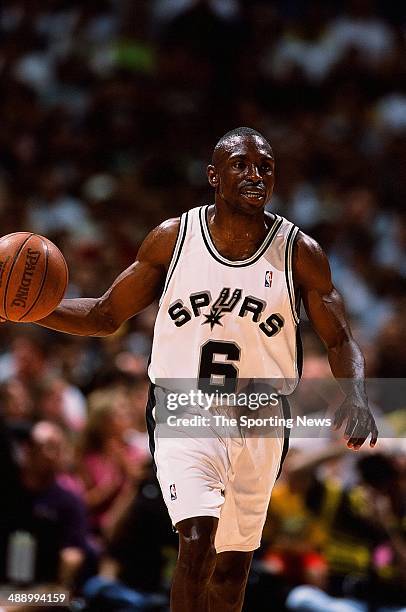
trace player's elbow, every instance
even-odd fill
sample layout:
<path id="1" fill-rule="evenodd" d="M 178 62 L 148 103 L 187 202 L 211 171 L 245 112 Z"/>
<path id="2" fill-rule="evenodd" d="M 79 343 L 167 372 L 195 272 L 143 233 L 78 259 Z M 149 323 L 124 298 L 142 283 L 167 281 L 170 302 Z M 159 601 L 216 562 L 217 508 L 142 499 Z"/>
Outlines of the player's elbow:
<path id="1" fill-rule="evenodd" d="M 91 334 L 94 336 L 101 337 L 110 335 L 116 332 L 120 328 L 121 322 L 117 321 L 112 310 L 110 302 L 102 297 L 96 303 L 94 308 L 95 326 L 95 331 Z"/>
<path id="2" fill-rule="evenodd" d="M 350 331 L 348 327 L 344 326 L 336 330 L 335 334 L 328 338 L 326 345 L 329 352 L 339 352 L 346 346 L 353 343 L 354 341 Z"/>

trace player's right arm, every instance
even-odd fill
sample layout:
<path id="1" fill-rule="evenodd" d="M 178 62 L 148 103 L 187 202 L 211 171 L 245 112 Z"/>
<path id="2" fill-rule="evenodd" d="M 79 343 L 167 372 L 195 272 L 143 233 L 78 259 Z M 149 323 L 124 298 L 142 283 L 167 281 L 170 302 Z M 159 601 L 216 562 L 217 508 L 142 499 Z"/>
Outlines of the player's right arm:
<path id="1" fill-rule="evenodd" d="M 120 274 L 108 290 L 100 298 L 87 298 L 65 299 L 49 316 L 36 322 L 42 326 L 70 334 L 86 336 L 104 336 L 114 333 L 121 325 L 125 321 L 140 312 L 158 298 L 161 293 L 176 241 L 180 223 L 180 219 L 170 219 L 151 231 L 143 242 L 138 252 L 135 262 Z"/>

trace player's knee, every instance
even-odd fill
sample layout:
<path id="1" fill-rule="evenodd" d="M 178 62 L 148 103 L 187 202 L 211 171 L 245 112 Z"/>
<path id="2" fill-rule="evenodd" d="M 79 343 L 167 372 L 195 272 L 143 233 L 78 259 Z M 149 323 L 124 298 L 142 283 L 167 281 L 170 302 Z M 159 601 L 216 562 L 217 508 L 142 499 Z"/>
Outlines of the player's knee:
<path id="1" fill-rule="evenodd" d="M 178 525 L 180 540 L 178 565 L 182 568 L 182 573 L 200 580 L 209 580 L 214 570 L 216 559 L 216 553 L 214 544 L 215 530 L 215 522 L 203 521 L 188 524 Z"/>
<path id="2" fill-rule="evenodd" d="M 198 538 L 185 544 L 180 546 L 180 552 L 178 560 L 178 564 L 181 569 L 184 576 L 188 576 L 201 582 L 208 582 L 213 574 L 216 560 L 216 553 L 214 545 L 209 540 Z"/>

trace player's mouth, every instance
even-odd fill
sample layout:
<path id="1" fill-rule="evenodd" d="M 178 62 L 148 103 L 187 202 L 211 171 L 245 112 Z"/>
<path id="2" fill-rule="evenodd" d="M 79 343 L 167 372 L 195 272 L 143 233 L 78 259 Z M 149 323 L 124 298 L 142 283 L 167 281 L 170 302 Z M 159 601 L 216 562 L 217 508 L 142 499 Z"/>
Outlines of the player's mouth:
<path id="1" fill-rule="evenodd" d="M 255 189 L 245 189 L 241 191 L 241 192 L 244 197 L 245 198 L 252 202 L 261 202 L 265 197 L 265 193 L 263 190 Z"/>

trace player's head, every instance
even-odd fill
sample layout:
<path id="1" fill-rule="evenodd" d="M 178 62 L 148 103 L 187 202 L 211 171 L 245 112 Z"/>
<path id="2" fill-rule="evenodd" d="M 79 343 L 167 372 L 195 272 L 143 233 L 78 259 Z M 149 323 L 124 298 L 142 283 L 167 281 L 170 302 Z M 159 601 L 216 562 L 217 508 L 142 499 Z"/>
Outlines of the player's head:
<path id="1" fill-rule="evenodd" d="M 212 162 L 208 167 L 207 171 L 209 183 L 215 190 L 217 203 L 222 200 L 228 204 L 250 214 L 255 214 L 260 209 L 262 210 L 271 197 L 274 184 L 274 158 L 272 149 L 267 139 L 255 130 L 247 127 L 240 127 L 226 133 L 218 142 L 213 151 Z"/>

